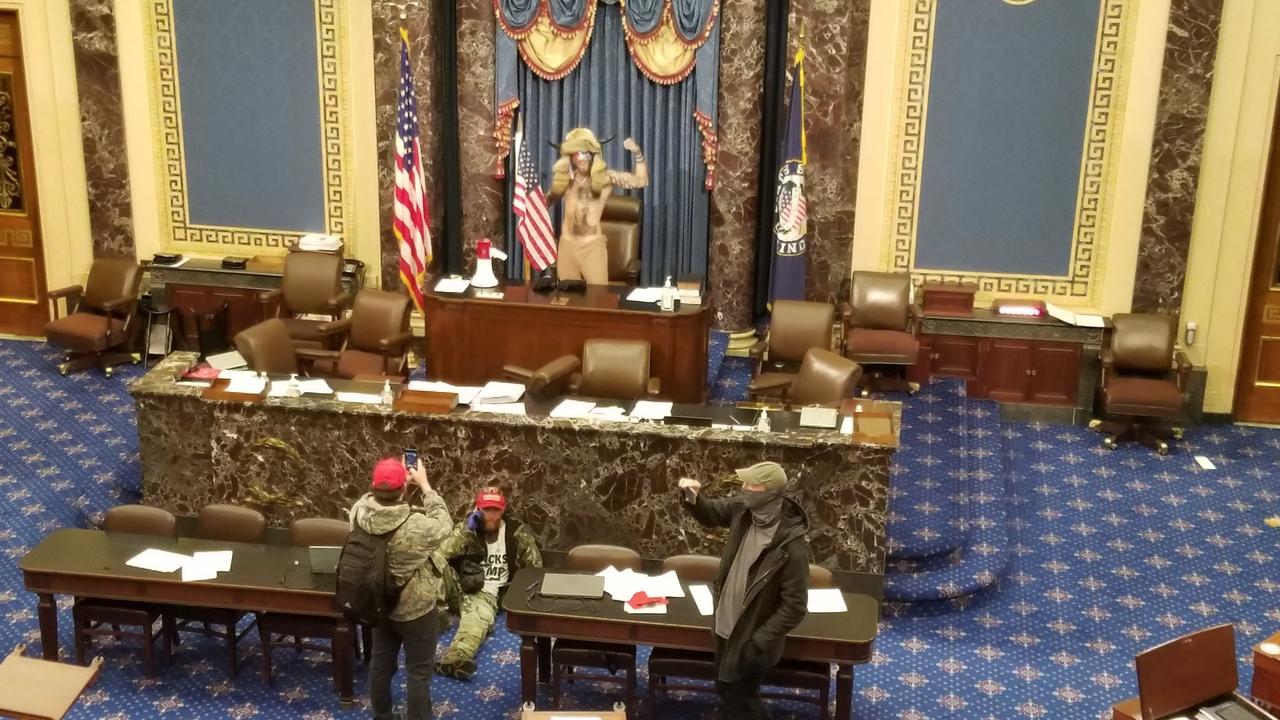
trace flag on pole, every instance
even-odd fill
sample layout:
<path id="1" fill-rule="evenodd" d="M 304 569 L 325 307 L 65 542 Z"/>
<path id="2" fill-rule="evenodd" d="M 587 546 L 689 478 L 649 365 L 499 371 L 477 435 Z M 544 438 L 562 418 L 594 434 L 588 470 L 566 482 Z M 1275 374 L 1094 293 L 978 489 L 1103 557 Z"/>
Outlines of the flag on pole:
<path id="1" fill-rule="evenodd" d="M 807 224 L 807 208 L 804 190 L 804 184 L 807 156 L 803 104 L 804 92 L 803 49 L 796 52 L 787 117 L 777 178 L 773 253 L 769 293 L 769 302 L 780 299 L 804 300 Z"/>
<path id="2" fill-rule="evenodd" d="M 514 156 L 516 160 L 516 172 L 512 209 L 516 219 L 516 234 L 523 248 L 526 257 L 535 270 L 541 272 L 556 261 L 557 255 L 556 241 L 546 203 L 531 156 L 527 149 L 523 135 L 522 117 L 519 121 L 513 143 Z"/>
<path id="3" fill-rule="evenodd" d="M 407 30 L 400 28 L 401 83 L 398 92 L 397 117 L 395 135 L 395 162 L 392 230 L 399 247 L 399 274 L 420 313 L 424 311 L 423 285 L 427 267 L 432 258 L 432 245 L 429 230 L 429 211 L 426 202 L 418 136 L 417 110 L 412 68 L 410 64 Z"/>

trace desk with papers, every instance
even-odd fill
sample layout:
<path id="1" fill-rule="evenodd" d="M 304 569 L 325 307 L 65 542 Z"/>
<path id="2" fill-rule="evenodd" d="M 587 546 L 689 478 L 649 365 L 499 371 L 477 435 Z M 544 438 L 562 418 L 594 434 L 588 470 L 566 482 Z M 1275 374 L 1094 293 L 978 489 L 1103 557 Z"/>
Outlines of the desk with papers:
<path id="1" fill-rule="evenodd" d="M 328 395 L 217 397 L 174 381 L 195 358 L 193 353 L 173 353 L 130 387 L 137 406 L 144 502 L 187 516 L 212 502 L 233 502 L 262 510 L 272 525 L 284 527 L 295 517 L 340 517 L 367 488 L 370 470 L 380 457 L 398 457 L 405 447 L 417 449 L 432 480 L 457 520 L 465 516 L 481 486 L 498 485 L 545 550 L 565 550 L 582 543 L 610 543 L 631 547 L 651 558 L 687 553 L 718 554 L 723 538 L 698 525 L 679 508 L 676 486 L 679 477 L 700 478 L 709 494 L 727 493 L 736 487 L 732 470 L 764 460 L 779 461 L 794 479 L 792 495 L 808 510 L 813 560 L 835 570 L 883 573 L 889 469 L 897 444 L 901 404 L 859 400 L 846 409 L 850 429 L 800 428 L 800 412 L 769 412 L 769 431 L 758 430 L 759 410 L 647 401 L 635 405 L 583 398 L 480 404 L 432 414 L 377 403 L 347 402 Z M 333 391 L 358 391 L 359 382 L 327 380 Z M 366 393 L 378 393 L 382 386 L 364 382 Z"/>

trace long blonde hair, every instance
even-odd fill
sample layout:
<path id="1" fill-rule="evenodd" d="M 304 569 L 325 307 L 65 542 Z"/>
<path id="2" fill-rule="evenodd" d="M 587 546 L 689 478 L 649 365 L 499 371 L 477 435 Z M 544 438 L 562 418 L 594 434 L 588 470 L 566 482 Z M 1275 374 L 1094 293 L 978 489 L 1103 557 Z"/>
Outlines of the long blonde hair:
<path id="1" fill-rule="evenodd" d="M 567 190 L 571 182 L 574 172 L 571 157 L 563 154 L 552 167 L 552 178 L 551 195 L 563 195 Z M 598 194 L 611 183 L 608 168 L 599 153 L 592 153 L 591 172 L 591 192 Z"/>

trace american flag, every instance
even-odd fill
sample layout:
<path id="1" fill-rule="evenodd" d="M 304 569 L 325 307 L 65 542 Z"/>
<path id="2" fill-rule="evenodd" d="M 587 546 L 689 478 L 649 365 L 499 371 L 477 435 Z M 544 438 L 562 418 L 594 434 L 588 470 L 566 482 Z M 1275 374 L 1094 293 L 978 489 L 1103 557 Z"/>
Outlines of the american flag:
<path id="1" fill-rule="evenodd" d="M 517 164 L 513 202 L 513 212 L 517 219 L 516 234 L 531 265 L 540 272 L 556 261 L 557 251 L 551 220 L 546 205 L 545 197 L 540 186 L 532 159 L 524 143 L 522 124 L 517 129 L 514 141 L 515 156 Z"/>
<path id="2" fill-rule="evenodd" d="M 413 73 L 409 58 L 407 30 L 400 28 L 401 83 L 398 92 L 397 119 L 395 137 L 395 161 L 393 215 L 393 233 L 398 241 L 400 253 L 399 270 L 402 282 L 409 291 L 420 313 L 424 311 L 423 285 L 427 267 L 432 258 L 429 216 L 423 185 Z"/>

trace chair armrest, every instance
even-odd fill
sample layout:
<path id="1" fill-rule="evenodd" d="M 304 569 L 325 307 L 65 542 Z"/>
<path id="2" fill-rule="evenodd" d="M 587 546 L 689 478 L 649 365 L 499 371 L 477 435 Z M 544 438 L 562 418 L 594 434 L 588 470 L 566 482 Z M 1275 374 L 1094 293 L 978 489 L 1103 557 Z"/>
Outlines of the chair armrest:
<path id="1" fill-rule="evenodd" d="M 1184 351 L 1177 351 L 1174 356 L 1174 363 L 1177 375 L 1177 385 L 1180 390 L 1185 392 L 1186 388 L 1186 380 L 1193 366 Z"/>
<path id="2" fill-rule="evenodd" d="M 503 374 L 505 378 L 514 381 L 527 383 L 529 379 L 533 376 L 535 371 L 521 366 L 511 365 L 503 365 Z"/>
<path id="3" fill-rule="evenodd" d="M 316 329 L 323 335 L 328 337 L 345 333 L 349 331 L 351 323 L 351 318 L 347 317 L 341 319 L 321 324 Z"/>
<path id="4" fill-rule="evenodd" d="M 1110 347 L 1105 347 L 1100 352 L 1100 362 L 1103 368 L 1111 368 L 1114 364 L 1114 354 Z"/>
<path id="5" fill-rule="evenodd" d="M 402 347 L 412 339 L 412 333 L 409 331 L 405 331 L 386 338 L 379 339 L 379 349 L 383 352 L 388 352 Z"/>
<path id="6" fill-rule="evenodd" d="M 258 304 L 262 307 L 262 318 L 267 319 L 273 317 L 279 317 L 283 298 L 283 291 L 281 287 L 258 294 Z M 274 311 L 269 309 L 274 303 Z"/>
<path id="7" fill-rule="evenodd" d="M 47 292 L 47 297 L 52 300 L 68 296 L 80 295 L 83 291 L 83 287 L 79 285 L 74 285 Z"/>
<path id="8" fill-rule="evenodd" d="M 774 377 L 762 379 L 758 378 L 751 381 L 749 385 L 749 391 L 754 392 L 768 392 L 782 388 L 787 388 L 791 386 L 795 377 L 774 376 Z"/>
<path id="9" fill-rule="evenodd" d="M 83 292 L 82 286 L 78 285 L 74 285 L 55 290 L 47 293 L 47 297 L 52 309 L 52 321 L 64 316 L 59 313 L 58 306 L 58 298 L 65 298 L 65 315 L 70 316 L 78 307 L 80 298 Z"/>
<path id="10" fill-rule="evenodd" d="M 648 397 L 655 398 L 660 396 L 661 390 L 661 385 L 660 378 L 654 377 L 650 377 L 647 382 L 646 393 Z"/>
<path id="11" fill-rule="evenodd" d="M 924 318 L 924 314 L 922 309 L 917 303 L 910 303 L 907 308 L 908 312 L 907 332 L 918 338 L 921 325 Z"/>
<path id="12" fill-rule="evenodd" d="M 330 311 L 336 315 L 349 306 L 353 298 L 351 291 L 344 291 L 337 296 L 330 298 L 327 302 Z"/>
<path id="13" fill-rule="evenodd" d="M 111 315 L 115 310 L 126 307 L 136 300 L 134 298 L 124 297 L 113 299 L 102 304 L 102 309 Z"/>
<path id="14" fill-rule="evenodd" d="M 757 361 L 762 360 L 768 349 L 768 342 L 764 338 L 756 341 L 753 345 L 748 348 L 748 353 L 749 357 Z"/>
<path id="15" fill-rule="evenodd" d="M 580 392 L 583 377 L 581 372 L 575 372 L 570 377 L 567 390 L 569 395 L 576 395 Z"/>
<path id="16" fill-rule="evenodd" d="M 840 301 L 836 306 L 836 314 L 842 324 L 847 325 L 850 323 L 853 316 L 854 310 L 852 304 L 848 301 Z"/>

